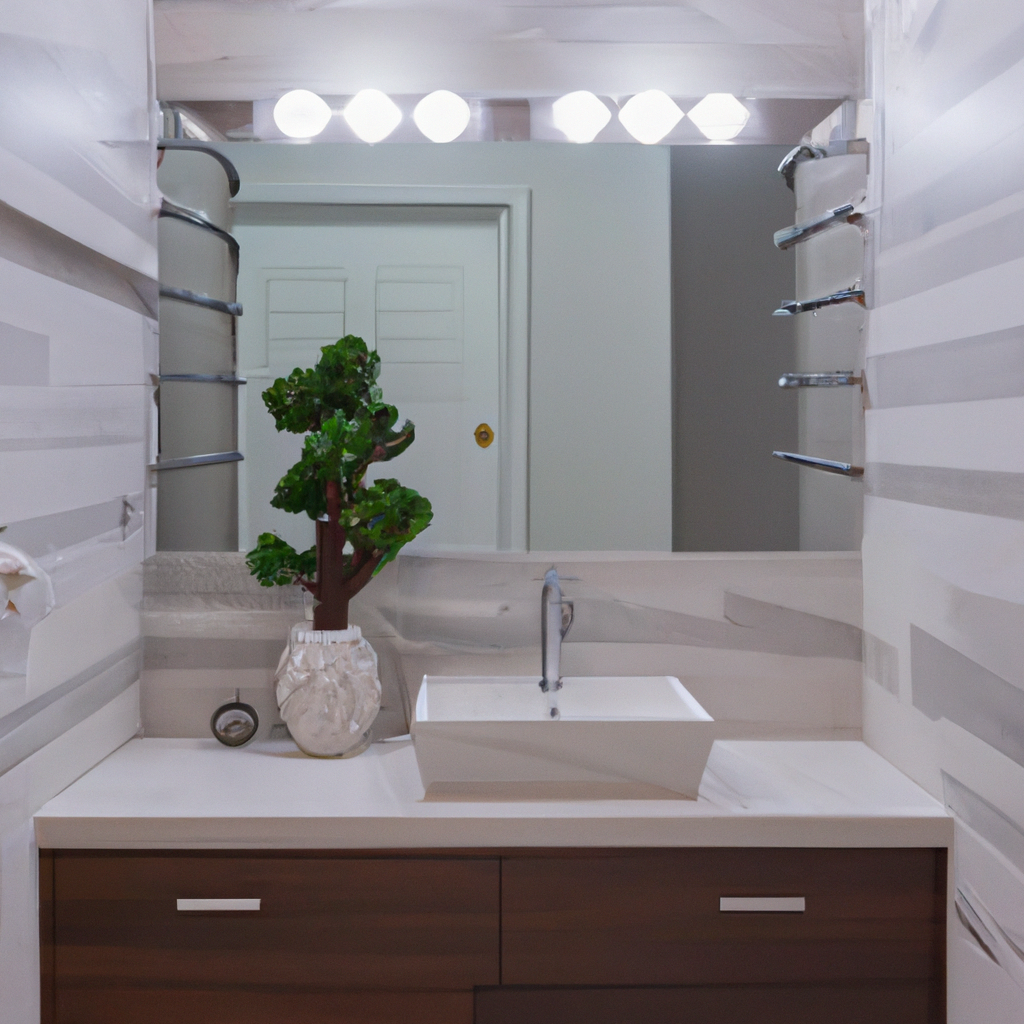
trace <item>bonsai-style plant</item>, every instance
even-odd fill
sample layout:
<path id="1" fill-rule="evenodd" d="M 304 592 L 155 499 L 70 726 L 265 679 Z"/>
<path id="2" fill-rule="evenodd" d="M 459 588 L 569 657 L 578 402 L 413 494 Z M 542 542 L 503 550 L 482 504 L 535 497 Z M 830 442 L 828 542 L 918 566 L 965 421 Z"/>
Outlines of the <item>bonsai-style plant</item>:
<path id="1" fill-rule="evenodd" d="M 279 378 L 261 396 L 279 431 L 306 434 L 302 455 L 278 483 L 270 505 L 290 513 L 304 513 L 316 522 L 316 546 L 300 553 L 274 533 L 262 533 L 246 561 L 263 586 L 299 584 L 315 596 L 314 630 L 338 630 L 348 628 L 348 603 L 399 550 L 428 526 L 432 516 L 430 501 L 393 479 L 381 479 L 367 486 L 364 478 L 371 464 L 392 460 L 414 443 L 414 426 L 408 419 L 397 429 L 398 409 L 383 402 L 378 383 L 380 356 L 369 350 L 361 338 L 349 335 L 321 349 L 320 361 L 311 369 L 296 369 L 286 378 Z"/>

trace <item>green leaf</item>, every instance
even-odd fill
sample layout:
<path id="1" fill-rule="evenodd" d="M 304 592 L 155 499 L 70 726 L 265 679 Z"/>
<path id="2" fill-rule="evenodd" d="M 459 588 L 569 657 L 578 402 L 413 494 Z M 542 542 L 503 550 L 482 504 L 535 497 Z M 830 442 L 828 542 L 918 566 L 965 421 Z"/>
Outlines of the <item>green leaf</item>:
<path id="1" fill-rule="evenodd" d="M 256 576 L 262 586 L 288 585 L 296 583 L 301 579 L 313 581 L 316 571 L 316 547 L 300 553 L 274 533 L 263 533 L 258 538 L 257 547 L 246 555 L 246 560 L 252 575 Z"/>
<path id="2" fill-rule="evenodd" d="M 341 521 L 350 542 L 356 549 L 382 552 L 383 557 L 378 568 L 395 558 L 401 548 L 428 527 L 432 518 L 431 503 L 412 488 L 403 487 L 396 479 L 382 479 L 360 491 L 357 502 L 342 515 Z"/>

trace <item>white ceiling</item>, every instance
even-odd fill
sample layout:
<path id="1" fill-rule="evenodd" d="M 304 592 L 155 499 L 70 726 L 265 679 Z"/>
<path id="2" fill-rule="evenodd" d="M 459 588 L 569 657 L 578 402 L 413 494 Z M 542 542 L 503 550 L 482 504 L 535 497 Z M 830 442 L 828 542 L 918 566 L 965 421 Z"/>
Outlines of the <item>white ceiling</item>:
<path id="1" fill-rule="evenodd" d="M 857 96 L 862 89 L 863 41 L 863 0 L 694 0 L 688 3 L 595 1 L 584 5 L 535 0 L 155 0 L 159 96 L 166 99 L 245 100 L 273 97 L 290 88 L 305 87 L 323 94 L 349 95 L 367 86 L 393 93 L 416 94 L 443 87 L 470 96 L 503 97 L 555 96 L 581 87 L 614 98 L 657 87 L 677 97 L 696 97 L 715 90 L 748 97 L 796 98 Z"/>

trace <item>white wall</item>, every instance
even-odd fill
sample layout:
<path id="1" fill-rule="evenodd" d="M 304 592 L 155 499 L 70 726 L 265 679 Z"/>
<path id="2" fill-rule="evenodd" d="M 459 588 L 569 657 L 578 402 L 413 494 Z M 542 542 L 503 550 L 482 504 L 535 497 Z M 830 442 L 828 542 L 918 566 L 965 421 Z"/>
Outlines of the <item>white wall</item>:
<path id="1" fill-rule="evenodd" d="M 700 98 L 710 88 L 742 96 L 829 97 L 855 94 L 860 83 L 863 14 L 858 0 L 789 0 L 768 4 L 758 0 L 617 5 L 522 3 L 517 0 L 476 0 L 472 2 L 310 3 L 246 0 L 243 18 L 233 0 L 192 3 L 156 0 L 160 96 L 167 99 L 250 99 L 274 96 L 299 86 L 330 95 L 348 95 L 370 85 L 392 94 L 426 93 L 439 87 L 477 96 L 557 96 L 580 88 L 622 98 L 645 89 L 660 88 L 675 96 Z"/>
<path id="2" fill-rule="evenodd" d="M 151 12 L 146 0 L 47 0 L 0 6 L 0 525 L 8 525 L 0 540 L 28 551 L 52 576 L 57 608 L 29 632 L 15 615 L 0 622 L 0 1022 L 26 1024 L 39 1019 L 37 860 L 31 817 L 40 806 L 135 733 L 139 719 L 141 563 L 144 553 L 143 495 L 149 458 L 149 372 L 156 369 L 156 234 L 152 109 Z"/>
<path id="3" fill-rule="evenodd" d="M 880 0 L 868 4 L 874 34 L 872 79 L 876 113 L 869 207 L 882 205 L 873 225 L 876 254 L 867 346 L 866 489 L 864 546 L 865 739 L 949 806 L 957 823 L 955 879 L 961 915 L 950 916 L 950 1018 L 956 1024 L 1024 1022 L 1024 963 L 1010 941 L 1024 947 L 1024 298 L 1024 7 L 1016 0 L 922 0 L 918 3 Z M 985 941 L 987 952 L 961 921 Z"/>
<path id="4" fill-rule="evenodd" d="M 324 182 L 354 184 L 526 186 L 531 190 L 530 386 L 529 391 L 529 543 L 532 550 L 671 550 L 671 502 L 670 207 L 668 150 L 664 147 L 618 146 L 592 147 L 537 143 L 481 143 L 447 146 L 322 144 L 305 146 L 241 143 L 218 146 L 236 165 L 243 185 L 259 182 Z"/>

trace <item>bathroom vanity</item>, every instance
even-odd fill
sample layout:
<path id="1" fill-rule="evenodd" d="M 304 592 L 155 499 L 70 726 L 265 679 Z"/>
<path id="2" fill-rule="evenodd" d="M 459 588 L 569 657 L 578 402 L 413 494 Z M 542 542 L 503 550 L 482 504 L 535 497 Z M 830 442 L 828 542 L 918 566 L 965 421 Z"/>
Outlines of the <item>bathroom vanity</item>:
<path id="1" fill-rule="evenodd" d="M 953 826 L 943 807 L 860 742 L 718 742 L 712 751 L 698 800 L 425 800 L 411 743 L 378 744 L 353 761 L 313 761 L 282 742 L 229 751 L 208 740 L 132 740 L 42 809 L 35 820 L 40 859 L 44 1020 L 61 1024 L 128 1021 L 171 1022 L 347 1021 L 464 1024 L 658 1022 L 944 1022 L 947 856 Z"/>

